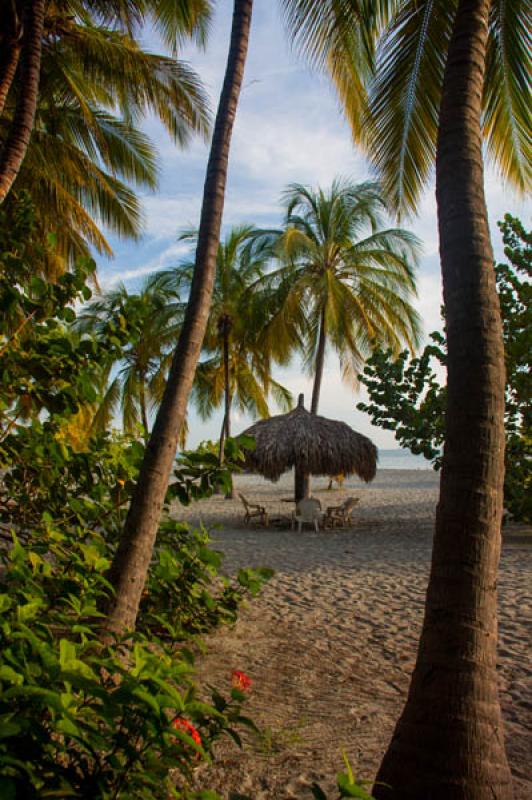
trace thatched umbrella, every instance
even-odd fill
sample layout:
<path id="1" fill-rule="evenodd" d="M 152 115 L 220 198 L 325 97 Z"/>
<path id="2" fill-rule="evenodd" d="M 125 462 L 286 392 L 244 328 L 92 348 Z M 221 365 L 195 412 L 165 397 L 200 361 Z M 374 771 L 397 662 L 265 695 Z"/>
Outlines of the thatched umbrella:
<path id="1" fill-rule="evenodd" d="M 255 450 L 247 452 L 244 468 L 252 472 L 257 472 L 274 481 L 291 468 L 295 468 L 295 497 L 297 501 L 308 495 L 308 478 L 310 474 L 317 475 L 356 474 L 368 483 L 376 476 L 377 449 L 370 439 L 352 430 L 346 423 L 311 414 L 304 407 L 302 393 L 296 408 L 291 412 L 259 421 L 245 431 L 243 435 L 254 436 L 256 444 Z"/>

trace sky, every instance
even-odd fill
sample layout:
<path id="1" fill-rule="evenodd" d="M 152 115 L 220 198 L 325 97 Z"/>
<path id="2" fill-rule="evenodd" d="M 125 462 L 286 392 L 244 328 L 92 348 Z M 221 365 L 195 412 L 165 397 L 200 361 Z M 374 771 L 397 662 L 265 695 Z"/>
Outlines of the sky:
<path id="1" fill-rule="evenodd" d="M 325 78 L 312 72 L 302 59 L 292 52 L 284 32 L 277 2 L 270 0 L 256 0 L 245 76 L 232 139 L 223 228 L 244 223 L 273 228 L 281 223 L 280 195 L 290 182 L 327 187 L 337 175 L 359 182 L 376 177 L 364 157 L 354 148 L 347 123 L 343 118 L 333 90 Z M 160 154 L 160 184 L 154 193 L 141 195 L 145 211 L 144 237 L 134 244 L 109 237 L 116 255 L 112 261 L 98 261 L 99 275 L 103 289 L 123 280 L 129 291 L 136 291 L 145 275 L 176 264 L 190 251 L 176 240 L 181 229 L 198 226 L 209 144 L 196 137 L 184 151 L 177 148 L 156 119 L 147 119 L 143 126 L 156 144 Z M 422 317 L 425 334 L 440 327 L 441 288 L 434 189 L 432 184 L 423 196 L 416 217 L 400 223 L 414 231 L 424 244 L 418 276 L 418 297 L 415 304 Z M 381 449 L 398 447 L 392 433 L 372 426 L 369 416 L 355 409 L 357 402 L 365 399 L 365 394 L 342 382 L 336 355 L 328 354 L 322 388 L 319 414 L 344 421 L 373 440 Z M 196 69 L 210 97 L 214 114 L 224 73 L 231 25 L 232 1 L 218 0 L 208 44 L 204 52 L 188 46 L 180 56 Z M 530 216 L 530 205 L 526 205 L 501 184 L 493 170 L 486 170 L 486 194 L 495 254 L 503 255 L 496 223 L 508 211 L 526 221 Z M 295 396 L 303 392 L 309 407 L 313 380 L 303 373 L 300 358 L 295 356 L 290 367 L 276 370 L 275 375 Z M 222 416 L 220 411 L 205 423 L 191 410 L 189 447 L 204 439 L 218 438 Z M 235 412 L 233 430 L 237 434 L 254 420 Z M 148 32 L 144 44 L 161 53 L 162 45 Z"/>

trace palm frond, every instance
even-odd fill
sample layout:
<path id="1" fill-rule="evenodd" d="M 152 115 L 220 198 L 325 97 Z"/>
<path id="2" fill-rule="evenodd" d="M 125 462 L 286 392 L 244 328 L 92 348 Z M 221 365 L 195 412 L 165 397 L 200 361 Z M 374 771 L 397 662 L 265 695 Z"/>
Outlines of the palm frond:
<path id="1" fill-rule="evenodd" d="M 343 110 L 350 124 L 355 141 L 360 141 L 362 136 L 362 121 L 366 108 L 365 83 L 372 73 L 376 33 L 387 17 L 389 3 L 383 0 L 368 3 L 363 0 L 323 0 L 319 4 L 312 0 L 282 0 L 282 7 L 287 30 L 296 50 L 303 53 L 314 67 L 328 74 L 337 92 Z"/>
<path id="2" fill-rule="evenodd" d="M 511 182 L 521 193 L 530 189 L 531 152 L 530 127 L 531 90 L 532 14 L 530 3 L 525 0 L 498 0 L 492 4 L 490 23 L 483 104 L 484 108 L 483 124 L 489 158 L 503 178 Z"/>
<path id="3" fill-rule="evenodd" d="M 439 112 L 445 62 L 456 5 L 455 0 L 407 0 L 380 39 L 376 61 L 376 75 L 369 88 L 370 109 L 365 126 L 365 140 L 369 155 L 381 175 L 385 195 L 398 213 L 411 212 L 415 207 L 420 194 L 430 177 L 435 157 Z"/>

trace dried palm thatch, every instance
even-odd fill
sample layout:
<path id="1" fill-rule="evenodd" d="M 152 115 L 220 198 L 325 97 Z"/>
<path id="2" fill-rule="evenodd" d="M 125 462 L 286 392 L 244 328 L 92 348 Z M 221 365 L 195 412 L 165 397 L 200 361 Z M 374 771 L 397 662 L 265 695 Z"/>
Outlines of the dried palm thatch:
<path id="1" fill-rule="evenodd" d="M 344 422 L 331 420 L 308 412 L 303 405 L 303 395 L 299 395 L 299 405 L 291 412 L 259 421 L 245 431 L 243 435 L 255 437 L 256 450 L 248 451 L 244 468 L 252 472 L 256 472 L 273 481 L 278 480 L 283 473 L 294 467 L 296 472 L 296 500 L 302 496 L 298 487 L 298 475 L 333 475 L 341 473 L 347 476 L 355 474 L 368 483 L 376 476 L 377 449 L 370 439 L 354 431 Z"/>

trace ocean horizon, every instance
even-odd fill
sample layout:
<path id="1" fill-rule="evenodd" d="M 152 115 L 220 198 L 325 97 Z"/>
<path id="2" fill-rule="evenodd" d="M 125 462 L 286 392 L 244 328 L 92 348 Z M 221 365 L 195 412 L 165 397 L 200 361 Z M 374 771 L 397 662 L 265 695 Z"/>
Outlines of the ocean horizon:
<path id="1" fill-rule="evenodd" d="M 378 448 L 378 469 L 432 469 L 432 463 L 421 455 L 414 455 L 408 450 L 400 448 L 388 449 Z"/>

